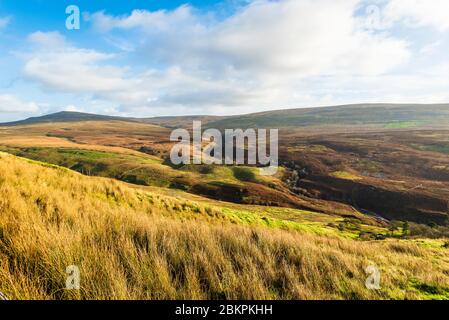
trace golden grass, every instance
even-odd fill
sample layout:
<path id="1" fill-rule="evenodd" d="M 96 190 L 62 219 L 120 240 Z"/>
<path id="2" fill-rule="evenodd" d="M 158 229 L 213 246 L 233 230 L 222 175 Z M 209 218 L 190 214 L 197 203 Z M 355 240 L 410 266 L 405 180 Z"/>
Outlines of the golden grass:
<path id="1" fill-rule="evenodd" d="M 363 179 L 361 177 L 350 172 L 344 171 L 337 171 L 330 174 L 333 177 L 341 179 L 354 181 Z"/>
<path id="2" fill-rule="evenodd" d="M 32 163 L 0 152 L 0 290 L 12 299 L 259 299 L 347 299 L 430 298 L 427 294 L 413 284 L 425 284 L 424 288 L 437 287 L 444 291 L 449 287 L 449 261 L 446 249 L 438 248 L 400 241 L 364 242 L 268 228 L 236 225 L 215 218 L 210 209 L 185 200 L 180 200 L 129 187 L 122 183 L 107 179 L 86 177 L 67 170 Z M 365 289 L 365 267 L 373 262 L 381 269 L 381 290 L 376 291 Z M 81 291 L 65 290 L 65 270 L 68 265 L 78 265 L 81 271 Z M 194 219 L 209 213 L 210 219 Z"/>
<path id="3" fill-rule="evenodd" d="M 60 147 L 81 148 L 93 150 L 116 152 L 129 154 L 134 152 L 130 149 L 138 150 L 143 146 L 151 146 L 155 149 L 167 151 L 171 145 L 168 140 L 171 130 L 153 125 L 135 122 L 113 121 L 82 121 L 80 122 L 67 122 L 45 123 L 7 127 L 0 127 L 0 144 L 9 146 L 36 147 Z"/>
<path id="4" fill-rule="evenodd" d="M 1 137 L 0 135 L 0 145 L 11 147 L 39 147 L 62 148 L 77 148 L 87 150 L 110 152 L 122 154 L 139 155 L 143 155 L 140 152 L 133 150 L 125 148 L 112 146 L 106 146 L 87 144 L 83 144 L 72 142 L 68 140 L 60 138 L 54 137 L 49 137 L 41 136 L 31 137 L 15 136 Z"/>

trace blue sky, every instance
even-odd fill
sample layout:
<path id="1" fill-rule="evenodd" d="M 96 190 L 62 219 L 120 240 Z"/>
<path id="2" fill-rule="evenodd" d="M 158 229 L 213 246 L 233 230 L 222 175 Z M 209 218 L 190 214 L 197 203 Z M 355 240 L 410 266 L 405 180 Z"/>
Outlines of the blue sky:
<path id="1" fill-rule="evenodd" d="M 449 0 L 231 0 L 225 1 L 95 0 L 0 0 L 0 122 L 65 110 L 129 116 L 185 115 L 190 114 L 240 114 L 274 109 L 370 102 L 403 102 L 432 103 L 449 102 Z M 81 13 L 81 30 L 66 30 L 67 5 L 78 5 Z"/>

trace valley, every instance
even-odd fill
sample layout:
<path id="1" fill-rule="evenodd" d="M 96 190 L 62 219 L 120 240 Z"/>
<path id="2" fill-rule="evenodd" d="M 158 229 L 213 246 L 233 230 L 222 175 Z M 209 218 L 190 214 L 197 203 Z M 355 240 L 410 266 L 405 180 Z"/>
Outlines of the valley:
<path id="1" fill-rule="evenodd" d="M 234 117 L 163 117 L 152 119 L 132 119 L 73 113 L 60 113 L 0 127 L 0 149 L 15 155 L 66 167 L 85 174 L 112 178 L 139 185 L 177 189 L 214 199 L 243 204 L 267 205 L 302 209 L 347 216 L 377 217 L 384 221 L 407 221 L 420 224 L 448 226 L 449 172 L 449 116 L 444 105 L 429 105 L 425 114 L 419 105 L 357 105 L 326 108 L 289 110 L 241 116 L 235 121 Z M 189 129 L 192 119 L 203 120 L 206 128 L 226 122 L 228 118 L 234 120 L 232 128 L 253 126 L 260 127 L 269 119 L 274 128 L 279 128 L 279 172 L 273 177 L 262 177 L 255 166 L 183 165 L 174 167 L 169 160 L 169 153 L 174 144 L 169 139 L 173 124 Z M 337 120 L 331 125 L 327 125 L 329 115 Z M 439 120 L 430 126 L 429 115 Z M 382 119 L 381 112 L 387 112 Z"/>

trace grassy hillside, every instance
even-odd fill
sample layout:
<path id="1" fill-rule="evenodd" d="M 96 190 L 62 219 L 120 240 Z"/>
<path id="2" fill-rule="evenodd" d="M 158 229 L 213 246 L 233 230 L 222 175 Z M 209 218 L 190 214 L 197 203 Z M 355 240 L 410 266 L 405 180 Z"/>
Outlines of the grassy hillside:
<path id="1" fill-rule="evenodd" d="M 151 124 L 158 125 L 169 128 L 192 128 L 192 121 L 201 121 L 203 125 L 209 123 L 207 122 L 216 121 L 227 117 L 221 116 L 204 116 L 198 115 L 200 116 L 178 116 L 158 117 L 138 119 L 138 121 Z"/>
<path id="2" fill-rule="evenodd" d="M 403 104 L 361 104 L 359 105 L 351 105 L 327 107 L 284 110 L 280 110 L 229 117 L 215 121 L 210 121 L 207 126 L 213 128 L 280 128 L 291 127 L 351 125 L 373 125 L 386 128 L 395 129 L 399 129 L 432 126 L 430 125 L 449 126 L 449 104 L 433 105 Z"/>
<path id="3" fill-rule="evenodd" d="M 170 130 L 149 124 L 118 121 L 78 121 L 4 127 L 0 127 L 0 150 L 23 157 L 66 167 L 84 174 L 113 178 L 140 185 L 167 187 L 186 190 L 192 193 L 208 196 L 215 199 L 250 204 L 267 204 L 317 210 L 325 212 L 346 213 L 354 211 L 342 205 L 331 205 L 321 202 L 312 204 L 308 201 L 303 201 L 292 195 L 280 179 L 283 171 L 281 167 L 278 177 L 261 177 L 256 168 L 237 168 L 230 166 L 191 166 L 173 167 L 165 160 L 173 143 L 168 140 Z"/>
<path id="4" fill-rule="evenodd" d="M 243 167 L 203 165 L 199 166 L 189 165 L 174 168 L 165 163 L 163 159 L 142 153 L 137 152 L 130 154 L 114 151 L 92 150 L 76 148 L 56 147 L 8 147 L 0 145 L 0 151 L 31 159 L 65 167 L 79 172 L 86 175 L 114 178 L 123 181 L 139 185 L 164 187 L 184 190 L 189 192 L 208 196 L 215 199 L 240 203 L 281 205 L 291 207 L 300 206 L 300 201 L 294 198 L 277 177 L 261 177 L 257 168 Z"/>
<path id="5" fill-rule="evenodd" d="M 437 130 L 429 128 L 400 129 L 381 126 L 371 131 L 365 131 L 367 125 L 360 126 L 348 133 L 348 126 L 340 126 L 340 134 L 327 126 L 281 131 L 280 140 L 280 162 L 282 166 L 276 177 L 266 178 L 258 176 L 256 168 L 238 168 L 230 166 L 192 166 L 172 167 L 166 158 L 173 143 L 169 141 L 170 129 L 144 123 L 112 120 L 108 121 L 86 121 L 46 123 L 0 127 L 0 150 L 24 157 L 63 166 L 85 174 L 113 178 L 135 184 L 179 189 L 214 199 L 238 203 L 290 207 L 350 217 L 361 212 L 369 212 L 390 220 L 410 221 L 427 225 L 433 224 L 448 225 L 447 200 L 449 193 L 449 163 L 447 155 L 448 141 L 448 130 Z"/>
<path id="6" fill-rule="evenodd" d="M 0 153 L 0 291 L 14 299 L 189 299 L 193 298 L 262 299 L 360 299 L 449 298 L 448 254 L 442 240 L 395 240 L 373 241 L 352 240 L 342 232 L 319 234 L 312 228 L 297 228 L 304 222 L 286 223 L 276 217 L 285 216 L 287 209 L 253 208 L 247 212 L 222 206 L 219 202 L 206 203 L 171 197 L 156 191 L 152 192 L 109 179 L 82 176 L 69 170 Z M 81 291 L 65 290 L 65 268 L 70 265 L 78 265 L 81 271 Z M 367 290 L 364 285 L 367 276 L 363 270 L 370 264 L 376 264 L 381 272 L 381 290 Z M 258 218 L 258 210 L 269 210 L 274 218 Z M 301 215 L 302 211 L 289 211 L 291 215 Z M 322 215 L 322 225 L 329 217 Z M 315 217 L 317 229 L 320 219 Z"/>

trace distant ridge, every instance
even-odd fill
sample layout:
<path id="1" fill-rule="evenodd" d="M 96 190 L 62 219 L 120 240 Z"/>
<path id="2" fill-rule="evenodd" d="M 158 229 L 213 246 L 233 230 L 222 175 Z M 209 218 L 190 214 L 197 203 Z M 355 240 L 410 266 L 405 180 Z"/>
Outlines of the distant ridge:
<path id="1" fill-rule="evenodd" d="M 75 112 L 63 111 L 55 113 L 37 117 L 31 117 L 24 120 L 17 121 L 4 123 L 0 123 L 1 126 L 7 126 L 24 125 L 45 123 L 60 122 L 66 122 L 89 121 L 106 121 L 110 120 L 131 121 L 136 121 L 130 118 L 111 116 L 100 115 L 87 113 Z"/>
<path id="2" fill-rule="evenodd" d="M 141 118 L 110 116 L 87 113 L 66 111 L 62 111 L 37 117 L 32 117 L 22 120 L 10 122 L 0 123 L 0 126 L 11 126 L 26 125 L 48 123 L 67 122 L 90 121 L 109 121 L 113 120 L 117 121 L 136 122 L 152 124 L 167 127 L 176 127 L 191 126 L 192 121 L 201 121 L 204 123 L 220 120 L 226 117 L 214 116 L 205 116 L 201 115 L 193 116 L 167 116 L 163 117 Z"/>
<path id="3" fill-rule="evenodd" d="M 139 119 L 135 119 L 138 121 L 144 122 L 169 128 L 188 127 L 190 128 L 192 125 L 192 121 L 201 121 L 203 125 L 212 122 L 228 118 L 224 116 L 216 116 L 194 115 L 191 116 L 172 116 L 158 117 Z"/>
<path id="4" fill-rule="evenodd" d="M 112 120 L 121 121 L 146 123 L 170 128 L 181 127 L 191 127 L 192 121 L 200 119 L 205 127 L 221 129 L 228 128 L 271 128 L 325 125 L 360 125 L 373 124 L 391 126 L 406 126 L 435 125 L 449 126 L 449 104 L 354 104 L 337 106 L 293 109 L 268 111 L 243 115 L 227 116 L 205 116 L 205 115 L 140 118 L 109 116 L 85 113 L 64 111 L 39 117 L 33 117 L 19 121 L 4 123 L 0 123 L 0 126 L 9 126 L 58 122 L 95 121 L 108 121 Z"/>
<path id="5" fill-rule="evenodd" d="M 295 109 L 276 110 L 237 116 L 228 117 L 215 121 L 208 122 L 207 126 L 219 129 L 228 128 L 272 128 L 329 125 L 362 125 L 371 124 L 382 125 L 409 124 L 421 125 L 437 124 L 447 126 L 449 125 L 449 104 L 353 104 L 348 105 Z"/>

